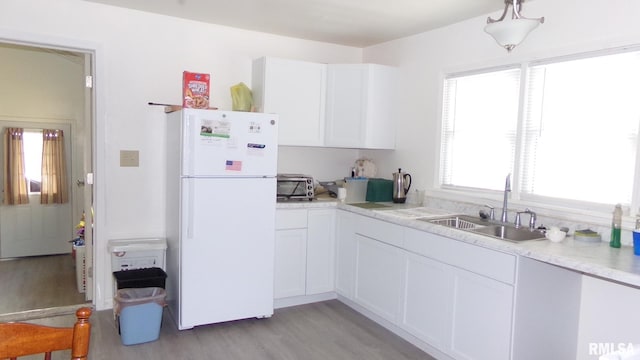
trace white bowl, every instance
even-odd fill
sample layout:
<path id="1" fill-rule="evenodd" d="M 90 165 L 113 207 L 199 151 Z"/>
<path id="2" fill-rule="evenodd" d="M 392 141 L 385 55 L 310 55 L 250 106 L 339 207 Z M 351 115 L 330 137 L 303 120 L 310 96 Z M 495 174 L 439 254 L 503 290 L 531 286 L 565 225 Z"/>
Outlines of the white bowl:
<path id="1" fill-rule="evenodd" d="M 563 240 L 566 236 L 566 234 L 564 231 L 552 229 L 553 230 L 549 230 L 545 233 L 545 237 L 552 242 L 559 242 Z"/>

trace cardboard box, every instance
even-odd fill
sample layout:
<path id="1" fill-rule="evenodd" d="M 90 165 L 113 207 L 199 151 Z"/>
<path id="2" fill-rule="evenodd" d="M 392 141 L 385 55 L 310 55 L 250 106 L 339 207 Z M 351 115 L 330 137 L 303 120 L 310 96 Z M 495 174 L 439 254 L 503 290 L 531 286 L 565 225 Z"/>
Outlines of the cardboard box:
<path id="1" fill-rule="evenodd" d="M 183 73 L 183 108 L 190 108 L 205 109 L 209 108 L 210 92 L 210 74 L 196 73 L 185 71 Z"/>

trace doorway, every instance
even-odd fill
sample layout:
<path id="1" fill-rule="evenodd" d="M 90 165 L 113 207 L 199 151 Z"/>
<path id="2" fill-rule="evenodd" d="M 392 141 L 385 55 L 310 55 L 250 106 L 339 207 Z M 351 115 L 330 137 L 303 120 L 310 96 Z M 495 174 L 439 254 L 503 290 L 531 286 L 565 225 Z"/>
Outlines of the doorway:
<path id="1" fill-rule="evenodd" d="M 68 203 L 55 206 L 46 206 L 39 210 L 32 210 L 39 205 L 16 206 L 0 205 L 0 266 L 4 274 L 0 277 L 4 289 L 11 285 L 9 278 L 21 278 L 15 291 L 3 291 L 0 295 L 0 304 L 22 304 L 17 308 L 6 307 L 0 308 L 0 313 L 17 312 L 75 305 L 92 300 L 93 290 L 90 281 L 92 269 L 91 230 L 93 194 L 92 186 L 85 184 L 85 177 L 93 167 L 92 155 L 93 99 L 91 88 L 87 88 L 86 75 L 92 73 L 92 54 L 80 51 L 12 43 L 0 43 L 0 95 L 0 124 L 3 129 L 8 126 L 35 129 L 53 128 L 61 130 L 65 133 L 69 199 Z M 77 226 L 85 215 L 85 241 L 89 243 L 81 258 L 77 257 L 78 252 L 73 250 L 71 241 L 79 238 Z M 21 225 L 23 230 L 11 229 Z M 59 230 L 52 231 L 52 226 Z M 5 276 L 14 273 L 13 277 Z"/>

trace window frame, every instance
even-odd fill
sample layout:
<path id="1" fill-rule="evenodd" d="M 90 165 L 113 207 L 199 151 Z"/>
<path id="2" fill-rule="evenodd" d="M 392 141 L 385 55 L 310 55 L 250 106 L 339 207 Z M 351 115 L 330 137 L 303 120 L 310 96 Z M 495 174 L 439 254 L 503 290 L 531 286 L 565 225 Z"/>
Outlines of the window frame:
<path id="1" fill-rule="evenodd" d="M 525 100 L 527 96 L 528 77 L 531 68 L 537 66 L 631 52 L 640 52 L 640 44 L 618 47 L 536 59 L 532 60 L 523 60 L 518 62 L 453 71 L 442 71 L 440 78 L 440 90 L 439 113 L 436 162 L 438 167 L 434 177 L 436 185 L 432 192 L 434 196 L 439 196 L 456 201 L 463 201 L 467 202 L 471 199 L 481 203 L 489 199 L 501 202 L 503 191 L 476 188 L 447 184 L 443 184 L 443 157 L 442 146 L 443 142 L 445 82 L 452 77 L 467 76 L 516 68 L 520 68 L 520 86 L 514 166 L 511 179 L 510 208 L 531 206 L 535 210 L 542 209 L 542 212 L 552 216 L 560 212 L 567 218 L 571 218 L 575 215 L 587 215 L 587 218 L 581 217 L 582 221 L 589 219 L 601 222 L 606 218 L 610 222 L 611 212 L 614 204 L 607 204 L 551 197 L 521 192 L 524 133 L 524 120 L 526 108 Z M 640 214 L 640 135 L 638 135 L 638 145 L 636 151 L 636 161 L 634 173 L 634 185 L 631 191 L 631 203 L 622 205 L 625 216 Z"/>

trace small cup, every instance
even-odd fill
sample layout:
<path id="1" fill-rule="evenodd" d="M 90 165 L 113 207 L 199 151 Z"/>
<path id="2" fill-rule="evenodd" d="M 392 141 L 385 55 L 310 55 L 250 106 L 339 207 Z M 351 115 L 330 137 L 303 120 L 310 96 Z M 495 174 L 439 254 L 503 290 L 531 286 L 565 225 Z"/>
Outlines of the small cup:
<path id="1" fill-rule="evenodd" d="M 638 229 L 633 231 L 633 242 L 634 254 L 640 256 L 640 229 Z"/>
<path id="2" fill-rule="evenodd" d="M 558 228 L 553 227 L 545 233 L 545 237 L 552 242 L 559 242 L 563 240 L 566 236 L 566 233 L 558 229 Z"/>
<path id="3" fill-rule="evenodd" d="M 342 188 L 338 188 L 338 195 L 337 193 L 338 198 L 340 201 L 344 201 L 346 198 L 346 188 L 340 187 Z"/>

